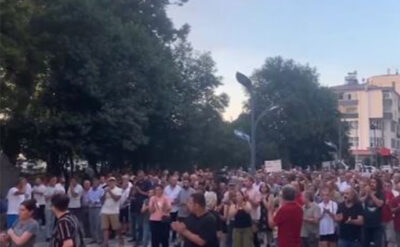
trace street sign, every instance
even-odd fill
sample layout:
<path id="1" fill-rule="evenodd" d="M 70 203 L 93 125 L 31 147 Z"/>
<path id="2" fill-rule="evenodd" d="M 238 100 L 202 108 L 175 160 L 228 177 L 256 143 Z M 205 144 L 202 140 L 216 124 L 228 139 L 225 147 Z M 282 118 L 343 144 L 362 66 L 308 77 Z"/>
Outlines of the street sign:
<path id="1" fill-rule="evenodd" d="M 269 173 L 276 172 L 281 172 L 282 170 L 282 163 L 280 159 L 278 160 L 273 160 L 265 161 L 264 163 L 264 167 L 265 171 Z"/>

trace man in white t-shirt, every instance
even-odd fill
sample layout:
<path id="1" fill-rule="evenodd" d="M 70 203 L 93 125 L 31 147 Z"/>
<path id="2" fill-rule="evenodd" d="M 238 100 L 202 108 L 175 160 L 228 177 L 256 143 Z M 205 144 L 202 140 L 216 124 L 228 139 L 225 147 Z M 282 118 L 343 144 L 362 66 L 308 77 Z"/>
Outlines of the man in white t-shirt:
<path id="1" fill-rule="evenodd" d="M 182 188 L 178 185 L 177 184 L 177 177 L 175 176 L 171 176 L 169 180 L 169 185 L 165 187 L 164 192 L 165 195 L 170 199 L 171 203 L 171 209 L 170 213 L 171 219 L 172 222 L 177 220 L 178 208 L 179 210 L 178 203 L 178 195 Z M 172 231 L 172 242 L 176 241 L 176 231 Z"/>
<path id="2" fill-rule="evenodd" d="M 70 200 L 69 203 L 68 208 L 71 213 L 77 217 L 77 218 L 80 222 L 82 227 L 81 229 L 85 229 L 83 228 L 82 219 L 83 217 L 81 204 L 81 200 L 83 193 L 83 187 L 78 183 L 76 178 L 72 177 L 70 181 L 70 185 L 68 189 L 67 194 Z"/>
<path id="3" fill-rule="evenodd" d="M 11 228 L 14 223 L 18 218 L 19 207 L 21 203 L 25 200 L 26 186 L 23 180 L 24 179 L 19 179 L 15 187 L 10 188 L 7 195 L 8 204 L 7 211 L 7 228 Z"/>
<path id="4" fill-rule="evenodd" d="M 41 178 L 36 178 L 35 183 L 35 184 L 32 189 L 32 193 L 33 197 L 36 201 L 38 206 L 36 218 L 39 220 L 40 220 L 41 225 L 45 226 L 45 203 L 46 205 L 45 197 L 44 195 L 46 191 L 46 187 L 43 183 Z"/>
<path id="5" fill-rule="evenodd" d="M 122 189 L 116 186 L 116 177 L 110 177 L 107 182 L 108 186 L 104 189 L 104 193 L 103 198 L 104 202 L 100 211 L 102 221 L 101 224 L 103 232 L 103 246 L 106 247 L 108 246 L 109 238 L 109 230 L 110 228 L 115 231 L 119 239 L 121 247 L 124 243 L 120 229 L 119 214 L 120 201 L 122 194 Z"/>

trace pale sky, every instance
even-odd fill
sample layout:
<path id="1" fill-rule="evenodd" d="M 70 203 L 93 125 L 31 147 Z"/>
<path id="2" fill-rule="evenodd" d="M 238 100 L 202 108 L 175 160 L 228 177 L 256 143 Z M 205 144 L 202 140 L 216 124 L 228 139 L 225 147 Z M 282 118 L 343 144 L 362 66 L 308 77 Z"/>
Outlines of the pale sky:
<path id="1" fill-rule="evenodd" d="M 359 80 L 374 75 L 385 74 L 389 68 L 394 72 L 396 68 L 400 70 L 400 0 L 218 0 L 191 0 L 182 7 L 172 6 L 167 11 L 177 28 L 187 22 L 191 27 L 189 39 L 195 49 L 201 51 L 210 51 L 217 64 L 218 74 L 222 76 L 224 85 L 218 88 L 217 92 L 226 92 L 230 98 L 230 104 L 224 115 L 225 119 L 232 120 L 236 118 L 242 110 L 243 103 L 246 98 L 243 87 L 236 82 L 234 75 L 238 71 L 250 75 L 256 68 L 260 68 L 266 57 L 279 56 L 293 59 L 298 62 L 316 67 L 320 75 L 320 84 L 325 85 L 334 85 L 343 83 L 343 79 L 347 72 L 358 70 Z"/>

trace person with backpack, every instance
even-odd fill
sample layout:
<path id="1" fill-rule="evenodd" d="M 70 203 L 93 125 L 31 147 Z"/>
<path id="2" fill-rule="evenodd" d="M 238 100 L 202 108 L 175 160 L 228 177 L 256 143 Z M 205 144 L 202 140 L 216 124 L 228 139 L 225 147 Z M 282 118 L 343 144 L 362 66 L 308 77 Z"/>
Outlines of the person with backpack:
<path id="1" fill-rule="evenodd" d="M 50 247 L 85 247 L 83 236 L 83 232 L 80 226 L 78 219 L 72 214 L 68 211 L 69 199 L 68 195 L 62 194 L 56 194 L 52 196 L 51 201 L 52 206 L 51 207 L 52 210 L 57 219 L 55 228 L 52 235 L 50 242 Z"/>

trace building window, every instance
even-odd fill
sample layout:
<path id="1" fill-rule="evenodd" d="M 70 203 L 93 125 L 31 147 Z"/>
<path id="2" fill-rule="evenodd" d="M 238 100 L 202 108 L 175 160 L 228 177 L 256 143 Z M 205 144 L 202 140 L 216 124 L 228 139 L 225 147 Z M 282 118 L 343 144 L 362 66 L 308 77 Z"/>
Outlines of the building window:
<path id="1" fill-rule="evenodd" d="M 349 137 L 349 142 L 351 146 L 351 147 L 356 148 L 359 146 L 359 138 L 357 137 Z"/>
<path id="2" fill-rule="evenodd" d="M 391 131 L 394 132 L 396 131 L 396 122 L 395 121 L 391 121 Z"/>
<path id="3" fill-rule="evenodd" d="M 358 129 L 358 121 L 350 121 L 349 124 L 350 128 L 353 129 Z"/>
<path id="4" fill-rule="evenodd" d="M 383 122 L 378 119 L 370 119 L 370 129 L 372 130 L 377 129 L 381 129 L 383 128 L 382 124 Z"/>
<path id="5" fill-rule="evenodd" d="M 396 148 L 396 140 L 395 139 L 391 139 L 391 146 L 392 148 Z"/>
<path id="6" fill-rule="evenodd" d="M 343 93 L 338 93 L 338 99 L 341 100 L 343 99 Z"/>
<path id="7" fill-rule="evenodd" d="M 385 99 L 389 99 L 390 97 L 390 93 L 388 92 L 383 92 L 383 98 Z"/>
<path id="8" fill-rule="evenodd" d="M 375 138 L 370 138 L 370 147 L 381 147 L 385 146 L 383 144 L 383 138 L 379 137 Z"/>
<path id="9" fill-rule="evenodd" d="M 350 100 L 351 100 L 351 94 L 347 94 L 347 99 Z"/>

